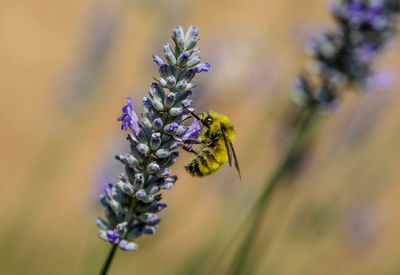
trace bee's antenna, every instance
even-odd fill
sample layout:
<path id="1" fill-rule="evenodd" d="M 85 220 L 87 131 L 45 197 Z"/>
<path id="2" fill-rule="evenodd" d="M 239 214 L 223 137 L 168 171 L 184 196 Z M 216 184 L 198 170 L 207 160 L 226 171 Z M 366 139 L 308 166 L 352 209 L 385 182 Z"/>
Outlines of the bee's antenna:
<path id="1" fill-rule="evenodd" d="M 190 110 L 185 106 L 182 103 L 182 107 L 187 111 L 196 119 L 200 121 L 205 127 L 210 128 L 209 124 L 203 120 L 199 118 L 199 116 L 195 114 L 195 113 Z"/>

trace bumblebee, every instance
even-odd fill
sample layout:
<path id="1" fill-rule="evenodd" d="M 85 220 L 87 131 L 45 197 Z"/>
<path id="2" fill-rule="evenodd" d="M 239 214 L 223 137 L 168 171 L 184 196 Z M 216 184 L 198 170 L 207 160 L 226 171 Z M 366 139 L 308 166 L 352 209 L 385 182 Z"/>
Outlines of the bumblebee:
<path id="1" fill-rule="evenodd" d="M 232 143 L 235 138 L 235 134 L 234 129 L 229 119 L 229 118 L 214 111 L 205 112 L 200 114 L 199 116 L 188 110 L 193 116 L 201 122 L 203 128 L 197 140 L 191 141 L 187 141 L 185 143 L 198 144 L 202 147 L 198 151 L 194 151 L 191 147 L 184 146 L 184 149 L 195 154 L 195 156 L 184 168 L 192 175 L 201 177 L 209 175 L 215 172 L 228 161 L 230 166 L 232 166 L 232 158 L 239 174 L 239 178 L 241 178 L 240 170 L 235 151 Z"/>

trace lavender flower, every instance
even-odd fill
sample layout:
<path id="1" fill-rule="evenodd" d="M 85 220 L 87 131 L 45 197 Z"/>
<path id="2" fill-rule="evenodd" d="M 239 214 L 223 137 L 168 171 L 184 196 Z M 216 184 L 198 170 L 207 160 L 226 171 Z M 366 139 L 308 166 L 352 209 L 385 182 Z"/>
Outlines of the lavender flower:
<path id="1" fill-rule="evenodd" d="M 106 233 L 107 237 L 109 242 L 114 244 L 118 244 L 119 242 L 118 233 L 117 235 L 116 230 L 107 230 Z"/>
<path id="2" fill-rule="evenodd" d="M 294 92 L 294 96 L 297 102 L 308 105 L 317 105 L 322 108 L 329 107 L 336 105 L 338 94 L 338 89 L 346 84 L 352 84 L 365 87 L 368 81 L 373 73 L 372 68 L 373 63 L 377 56 L 385 47 L 389 39 L 394 35 L 398 18 L 397 16 L 400 10 L 400 0 L 343 0 L 332 5 L 331 11 L 337 23 L 337 27 L 335 30 L 326 32 L 312 39 L 310 43 L 310 50 L 315 62 L 313 67 L 320 80 L 316 83 L 311 80 L 311 77 L 303 73 L 299 78 Z"/>
<path id="3" fill-rule="evenodd" d="M 128 127 L 136 134 L 138 134 L 140 130 L 140 127 L 138 118 L 135 112 L 134 111 L 134 104 L 131 98 L 129 96 L 127 99 L 127 105 L 125 105 L 122 109 L 123 113 L 118 119 L 118 121 L 122 121 L 121 128 L 121 130 L 125 129 L 127 131 Z"/>
<path id="4" fill-rule="evenodd" d="M 193 68 L 193 71 L 196 73 L 204 72 L 208 72 L 210 67 L 210 64 L 208 63 L 201 63 L 197 65 Z"/>
<path id="5" fill-rule="evenodd" d="M 133 241 L 143 234 L 154 234 L 160 219 L 158 213 L 165 208 L 166 204 L 160 203 L 161 197 L 160 190 L 170 190 L 177 180 L 177 176 L 172 176 L 169 168 L 174 164 L 179 154 L 176 150 L 184 139 L 196 139 L 202 128 L 196 119 L 191 125 L 184 125 L 191 114 L 181 106 L 188 108 L 193 102 L 191 98 L 192 93 L 190 89 L 194 86 L 191 82 L 196 72 L 207 71 L 210 67 L 208 63 L 199 64 L 199 49 L 190 50 L 197 44 L 198 27 L 191 26 L 185 37 L 181 27 L 174 28 L 173 37 L 175 44 L 175 51 L 173 51 L 169 44 L 164 44 L 165 62 L 160 57 L 153 55 L 154 62 L 159 66 L 160 77 L 156 83 L 152 83 L 149 92 L 149 96 L 143 97 L 143 114 L 140 122 L 134 110 L 134 104 L 131 98 L 127 97 L 127 103 L 122 109 L 122 114 L 118 119 L 121 123 L 121 130 L 132 130 L 127 136 L 131 146 L 131 152 L 124 155 L 117 155 L 116 159 L 125 164 L 125 171 L 115 184 L 107 184 L 100 199 L 105 209 L 106 220 L 99 218 L 95 222 L 101 229 L 98 235 L 102 239 L 111 243 L 126 251 L 137 250 L 137 244 Z"/>
<path id="6" fill-rule="evenodd" d="M 193 120 L 192 124 L 188 127 L 184 133 L 179 137 L 183 140 L 196 140 L 199 136 L 200 132 L 202 131 L 202 127 L 199 121 L 197 120 Z"/>

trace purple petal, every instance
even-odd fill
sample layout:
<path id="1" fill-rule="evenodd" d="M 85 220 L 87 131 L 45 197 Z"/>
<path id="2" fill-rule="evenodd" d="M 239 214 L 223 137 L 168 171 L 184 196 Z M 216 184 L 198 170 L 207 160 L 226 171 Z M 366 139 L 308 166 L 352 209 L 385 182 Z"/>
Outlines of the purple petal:
<path id="1" fill-rule="evenodd" d="M 182 140 L 194 140 L 198 139 L 199 135 L 202 130 L 202 127 L 200 123 L 197 119 L 194 119 L 192 123 L 187 129 L 184 134 L 180 136 Z"/>
<path id="2" fill-rule="evenodd" d="M 210 64 L 208 63 L 201 63 L 197 65 L 193 68 L 193 71 L 196 73 L 204 72 L 208 72 L 210 67 Z"/>
<path id="3" fill-rule="evenodd" d="M 140 129 L 139 119 L 134 111 L 134 104 L 131 98 L 127 96 L 127 103 L 122 109 L 123 114 L 119 117 L 118 116 L 118 121 L 122 121 L 121 126 L 121 130 L 127 130 L 129 126 L 129 128 L 137 135 L 139 133 Z"/>

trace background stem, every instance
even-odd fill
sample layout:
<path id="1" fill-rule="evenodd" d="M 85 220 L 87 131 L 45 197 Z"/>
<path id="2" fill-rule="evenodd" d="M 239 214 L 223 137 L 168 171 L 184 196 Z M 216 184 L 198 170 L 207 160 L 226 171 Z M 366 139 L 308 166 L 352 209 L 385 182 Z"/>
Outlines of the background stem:
<path id="1" fill-rule="evenodd" d="M 248 215 L 252 218 L 252 223 L 249 230 L 242 243 L 235 254 L 228 274 L 241 275 L 245 266 L 252 246 L 255 238 L 258 232 L 269 202 L 276 187 L 287 170 L 293 157 L 297 151 L 303 137 L 312 124 L 313 119 L 316 112 L 316 107 L 311 107 L 300 122 L 295 130 L 284 155 L 280 163 L 266 183 L 265 188 Z"/>

